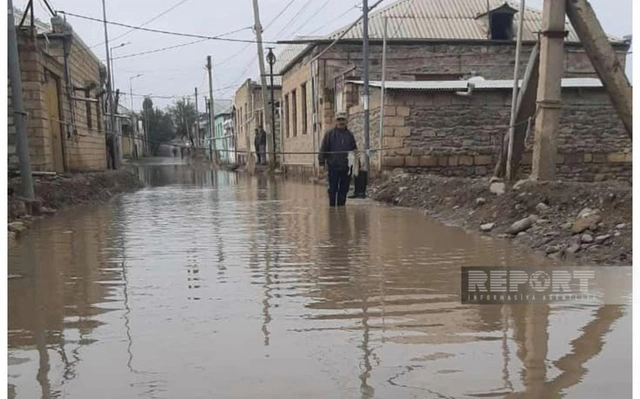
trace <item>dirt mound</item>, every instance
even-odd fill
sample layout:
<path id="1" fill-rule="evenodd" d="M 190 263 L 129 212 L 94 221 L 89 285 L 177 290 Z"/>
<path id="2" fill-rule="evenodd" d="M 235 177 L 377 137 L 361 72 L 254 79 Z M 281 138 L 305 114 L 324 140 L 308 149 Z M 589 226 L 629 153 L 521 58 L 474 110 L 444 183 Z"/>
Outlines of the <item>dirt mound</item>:
<path id="1" fill-rule="evenodd" d="M 371 198 L 390 204 L 424 209 L 429 215 L 446 223 L 525 244 L 553 258 L 579 264 L 630 265 L 632 261 L 632 189 L 628 184 L 616 182 L 589 183 L 520 181 L 513 186 L 499 182 L 492 183 L 486 179 L 447 178 L 438 176 L 395 173 L 383 176 L 371 183 Z"/>
<path id="2" fill-rule="evenodd" d="M 117 194 L 135 190 L 143 186 L 137 177 L 123 170 L 92 173 L 86 173 L 63 176 L 59 175 L 43 176 L 34 177 L 34 187 L 36 198 L 41 201 L 41 206 L 47 213 L 70 206 L 105 201 Z M 9 221 L 25 216 L 26 211 L 23 201 L 16 195 L 20 190 L 20 178 L 12 178 L 9 182 L 8 217 Z"/>

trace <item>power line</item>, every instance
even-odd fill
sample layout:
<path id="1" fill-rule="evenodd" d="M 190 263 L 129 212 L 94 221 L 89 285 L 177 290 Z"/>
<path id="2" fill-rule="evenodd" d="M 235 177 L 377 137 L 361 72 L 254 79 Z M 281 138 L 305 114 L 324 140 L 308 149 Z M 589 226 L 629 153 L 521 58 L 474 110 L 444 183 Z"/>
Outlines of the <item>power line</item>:
<path id="1" fill-rule="evenodd" d="M 329 3 L 333 1 L 334 0 L 326 0 L 306 21 L 299 25 L 299 26 L 297 30 L 296 29 L 292 35 L 293 36 L 294 36 L 309 22 L 318 15 L 321 11 L 325 9 L 325 8 Z"/>
<path id="2" fill-rule="evenodd" d="M 122 59 L 140 56 L 155 53 L 177 48 L 183 47 L 199 43 L 210 40 L 211 39 L 198 39 L 198 40 L 171 46 L 161 48 L 142 52 L 129 54 L 117 57 L 112 58 L 113 60 Z M 243 30 L 251 29 L 251 27 L 245 27 L 230 32 L 219 35 L 221 37 L 231 34 L 239 32 Z M 247 45 L 251 45 L 250 43 Z"/>
<path id="3" fill-rule="evenodd" d="M 334 20 L 338 20 L 340 19 L 355 9 L 359 8 L 356 6 L 358 5 L 352 5 L 350 8 L 345 11 L 339 16 L 335 18 L 334 19 Z M 307 34 L 307 35 L 311 35 L 326 27 L 326 24 L 323 24 L 319 26 L 319 27 L 312 31 L 308 33 Z"/>
<path id="4" fill-rule="evenodd" d="M 197 38 L 202 39 L 231 42 L 252 43 L 256 43 L 256 40 L 246 39 L 223 38 L 222 35 L 214 36 L 210 36 L 195 34 L 178 32 L 147 28 L 139 27 L 127 24 L 111 21 L 106 21 L 107 24 L 130 28 L 137 30 L 168 35 Z M 102 23 L 106 22 L 101 19 L 86 16 L 64 11 L 58 11 L 60 13 L 78 18 Z M 277 44 L 275 41 L 262 41 L 266 44 Z"/>
<path id="5" fill-rule="evenodd" d="M 183 0 L 166 10 L 157 15 L 151 19 L 138 26 L 139 28 L 145 26 L 161 17 L 165 15 L 174 9 L 190 0 Z M 134 31 L 136 29 L 130 29 L 130 30 L 122 34 L 111 39 L 111 40 L 115 40 L 114 41 L 127 35 Z M 94 48 L 105 43 L 103 42 L 90 46 L 90 48 Z"/>
<path id="6" fill-rule="evenodd" d="M 290 0 L 288 4 L 269 22 L 264 28 L 264 30 L 266 30 L 290 7 L 296 0 Z"/>
<path id="7" fill-rule="evenodd" d="M 307 0 L 303 5 L 296 13 L 292 18 L 291 16 L 291 20 L 295 20 L 307 7 L 311 4 L 312 0 Z M 279 38 L 281 35 L 283 33 L 291 26 L 287 24 L 275 35 L 275 39 Z"/>

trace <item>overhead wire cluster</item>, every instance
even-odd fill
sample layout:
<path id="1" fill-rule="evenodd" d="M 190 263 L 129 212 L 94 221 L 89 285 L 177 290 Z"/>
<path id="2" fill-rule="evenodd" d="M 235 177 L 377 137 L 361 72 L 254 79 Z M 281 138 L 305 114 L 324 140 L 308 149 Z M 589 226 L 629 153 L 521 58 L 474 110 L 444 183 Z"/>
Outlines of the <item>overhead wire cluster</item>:
<path id="1" fill-rule="evenodd" d="M 213 35 L 208 35 L 152 28 L 147 26 L 190 0 L 180 0 L 175 4 L 142 23 L 138 25 L 134 25 L 115 21 L 102 19 L 67 11 L 57 11 L 63 15 L 95 22 L 103 23 L 129 29 L 125 32 L 116 36 L 111 40 L 119 39 L 137 31 L 154 33 L 158 34 L 196 39 L 183 43 L 113 57 L 114 60 L 128 59 L 176 49 L 210 41 L 215 41 L 237 43 L 244 43 L 243 47 L 238 51 L 215 63 L 214 66 L 218 67 L 227 64 L 247 51 L 251 45 L 258 42 L 254 39 L 248 39 L 229 36 L 254 27 L 247 26 L 224 33 Z M 274 35 L 274 40 L 263 40 L 262 43 L 266 45 L 277 43 L 277 39 L 288 31 L 294 35 L 298 33 L 334 0 L 325 0 L 320 7 L 310 14 L 308 18 L 298 25 L 287 24 Z M 236 68 L 242 72 L 226 86 L 216 89 L 215 92 L 225 93 L 230 89 L 234 88 L 245 78 L 247 73 L 258 62 L 254 55 L 242 68 Z M 285 6 L 264 26 L 264 30 L 271 28 L 275 22 L 283 16 L 298 0 L 289 0 Z M 289 20 L 295 21 L 306 11 L 313 2 L 312 0 L 306 0 Z M 169 99 L 193 96 L 193 94 L 168 96 L 148 94 L 133 94 L 133 96 Z M 352 5 L 337 18 L 342 17 L 354 9 Z M 100 42 L 88 47 L 90 49 L 105 44 Z M 122 92 L 123 95 L 130 94 Z M 202 84 L 197 87 L 201 88 Z"/>

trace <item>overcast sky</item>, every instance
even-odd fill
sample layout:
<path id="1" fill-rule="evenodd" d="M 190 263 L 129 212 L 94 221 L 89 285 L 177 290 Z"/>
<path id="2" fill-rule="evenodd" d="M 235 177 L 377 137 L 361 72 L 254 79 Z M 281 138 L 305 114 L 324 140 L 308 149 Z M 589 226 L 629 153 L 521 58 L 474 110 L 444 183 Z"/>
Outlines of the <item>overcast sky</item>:
<path id="1" fill-rule="evenodd" d="M 238 86 L 246 77 L 258 77 L 255 44 L 231 42 L 205 41 L 188 46 L 141 56 L 114 60 L 115 78 L 118 88 L 129 93 L 129 78 L 141 74 L 133 80 L 134 108 L 139 109 L 142 102 L 140 95 L 151 93 L 155 96 L 181 96 L 193 93 L 196 86 L 201 94 L 208 94 L 205 65 L 207 55 L 213 55 L 215 97 L 230 99 Z M 253 24 L 252 0 L 107 0 L 107 20 L 134 25 L 140 25 L 176 5 L 174 9 L 145 26 L 149 28 L 191 33 L 211 36 L 249 27 Z M 326 34 L 356 19 L 359 15 L 359 0 L 260 0 L 261 21 L 265 27 L 264 40 L 282 40 L 305 34 Z M 128 28 L 108 25 L 111 47 L 124 43 L 130 43 L 113 51 L 115 57 L 191 42 L 198 39 L 171 36 L 139 31 L 132 32 L 120 38 L 116 37 L 128 32 Z M 632 33 L 632 0 L 590 0 L 605 30 L 610 34 L 621 37 Z M 76 31 L 89 46 L 98 45 L 92 49 L 100 59 L 105 59 L 104 34 L 101 23 L 69 16 L 68 20 Z M 101 0 L 49 0 L 56 9 L 102 19 Z M 253 33 L 249 28 L 228 36 L 234 38 L 255 39 Z M 42 6 L 42 1 L 36 1 L 36 15 L 47 22 L 50 18 Z M 172 103 L 171 99 L 154 98 L 154 103 L 161 107 Z M 527 6 L 541 8 L 542 0 L 527 0 Z M 25 8 L 26 0 L 14 0 L 14 6 Z M 290 2 L 292 4 L 272 24 L 268 25 Z M 391 4 L 395 0 L 385 0 L 381 6 Z M 127 95 L 124 105 L 129 106 L 130 102 Z"/>

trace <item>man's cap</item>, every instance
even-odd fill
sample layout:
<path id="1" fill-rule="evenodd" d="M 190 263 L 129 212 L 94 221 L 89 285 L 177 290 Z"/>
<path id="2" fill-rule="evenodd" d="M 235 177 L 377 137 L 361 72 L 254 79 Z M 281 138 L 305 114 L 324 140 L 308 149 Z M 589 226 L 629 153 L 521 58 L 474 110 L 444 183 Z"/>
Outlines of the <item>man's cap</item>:
<path id="1" fill-rule="evenodd" d="M 347 114 L 346 112 L 342 111 L 336 113 L 336 119 L 344 119 L 346 120 L 348 115 Z"/>

